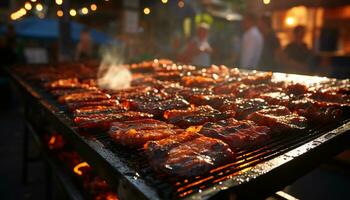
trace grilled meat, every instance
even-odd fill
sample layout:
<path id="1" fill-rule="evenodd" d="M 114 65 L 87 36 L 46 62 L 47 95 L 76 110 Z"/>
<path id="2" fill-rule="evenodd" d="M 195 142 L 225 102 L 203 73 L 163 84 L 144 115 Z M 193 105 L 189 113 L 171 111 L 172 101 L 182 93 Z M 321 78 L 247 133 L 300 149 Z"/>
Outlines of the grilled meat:
<path id="1" fill-rule="evenodd" d="M 206 122 L 212 122 L 227 118 L 233 115 L 225 112 L 221 112 L 207 105 L 205 106 L 200 106 L 192 108 L 185 110 L 169 110 L 164 113 L 164 118 L 169 122 L 173 124 L 177 125 L 182 128 L 186 128 L 190 126 L 201 125 L 205 123 Z"/>
<path id="2" fill-rule="evenodd" d="M 58 100 L 61 104 L 66 103 L 81 102 L 96 101 L 107 100 L 111 98 L 112 97 L 108 94 L 96 91 L 91 91 L 91 92 L 73 93 L 62 96 L 58 98 Z"/>
<path id="3" fill-rule="evenodd" d="M 76 109 L 72 112 L 75 117 L 80 116 L 80 117 L 84 116 L 88 117 L 89 115 L 104 114 L 119 113 L 124 112 L 127 110 L 120 104 L 112 106 L 110 106 L 96 105 L 98 106 L 88 106 Z"/>
<path id="4" fill-rule="evenodd" d="M 111 126 L 110 125 L 112 122 L 125 121 L 137 120 L 151 118 L 154 116 L 152 114 L 137 112 L 131 111 L 127 111 L 125 112 L 120 113 L 102 114 L 97 114 L 86 116 L 80 117 L 76 117 L 74 118 L 74 122 L 76 123 L 79 128 L 88 129 L 107 129 Z"/>
<path id="5" fill-rule="evenodd" d="M 91 92 L 95 92 L 93 91 L 99 92 L 99 89 L 95 87 L 89 87 L 87 88 L 71 88 L 67 89 L 69 88 L 63 89 L 56 89 L 50 90 L 50 93 L 55 96 L 58 97 L 66 95 L 73 93 L 78 93 Z"/>
<path id="6" fill-rule="evenodd" d="M 273 105 L 277 105 L 288 106 L 289 102 L 293 99 L 288 94 L 281 92 L 270 92 L 266 93 L 260 94 L 258 98 L 264 99 L 268 104 Z"/>
<path id="7" fill-rule="evenodd" d="M 68 108 L 70 111 L 74 111 L 75 110 L 83 107 L 96 106 L 108 106 L 106 107 L 113 106 L 118 106 L 120 105 L 118 100 L 108 99 L 107 100 L 95 101 L 91 101 L 73 102 L 69 102 L 66 104 Z"/>
<path id="8" fill-rule="evenodd" d="M 319 102 L 309 98 L 303 98 L 301 99 L 292 101 L 289 105 L 289 108 L 293 111 L 300 115 L 305 117 L 312 122 L 317 123 L 317 122 L 326 123 L 332 122 L 336 121 L 342 117 L 343 113 L 339 106 L 331 106 L 327 103 L 323 102 Z"/>
<path id="9" fill-rule="evenodd" d="M 182 84 L 187 87 L 193 87 L 204 88 L 208 88 L 209 86 L 213 86 L 217 81 L 213 78 L 201 76 L 186 76 L 182 78 Z"/>
<path id="10" fill-rule="evenodd" d="M 260 110 L 248 115 L 246 118 L 255 122 L 260 125 L 270 127 L 274 132 L 278 132 L 291 131 L 305 129 L 307 125 L 307 121 L 306 118 L 293 113 L 287 108 L 283 106 L 273 106 L 275 107 L 271 107 Z"/>
<path id="11" fill-rule="evenodd" d="M 266 83 L 270 82 L 273 74 L 272 72 L 253 72 L 251 73 L 245 74 L 241 74 L 241 75 L 238 80 L 239 81 L 245 84 L 251 85 L 256 84 L 254 85 Z"/>
<path id="12" fill-rule="evenodd" d="M 230 111 L 235 112 L 235 118 L 239 119 L 243 119 L 248 115 L 254 112 L 268 107 L 268 103 L 262 99 L 258 98 L 248 99 L 239 98 L 234 101 L 234 102 L 226 104 L 225 104 L 218 110 L 226 110 Z"/>
<path id="13" fill-rule="evenodd" d="M 77 79 L 79 78 L 69 78 L 65 79 L 60 79 L 46 83 L 44 86 L 45 88 L 49 90 L 58 89 L 71 89 L 75 88 L 76 89 L 89 88 L 90 86 L 90 85 L 82 83 Z"/>
<path id="14" fill-rule="evenodd" d="M 137 100 L 138 101 L 130 101 L 124 102 L 124 105 L 130 109 L 131 110 L 132 110 L 149 113 L 153 114 L 154 116 L 161 117 L 166 110 L 179 109 L 184 109 L 189 108 L 190 105 L 185 99 L 178 97 L 161 101 L 155 101 L 149 102 Z"/>
<path id="15" fill-rule="evenodd" d="M 222 140 L 232 148 L 239 148 L 251 146 L 264 142 L 270 138 L 270 128 L 263 126 L 258 126 L 255 122 L 246 120 L 238 121 L 232 118 L 230 118 L 225 120 L 221 120 L 217 122 L 213 122 L 205 123 L 202 127 L 199 133 L 208 137 L 216 138 Z"/>
<path id="16" fill-rule="evenodd" d="M 182 132 L 184 131 L 171 124 L 168 124 L 164 122 L 152 119 L 143 119 L 139 120 L 120 122 L 113 122 L 109 131 L 109 134 L 115 142 L 131 147 L 141 147 L 148 141 L 152 141 L 159 140 Z"/>
<path id="17" fill-rule="evenodd" d="M 155 142 L 150 142 L 145 145 L 147 155 L 148 155 L 153 167 L 166 173 L 178 176 L 185 176 L 190 177 L 208 173 L 211 169 L 233 160 L 235 156 L 229 146 L 220 140 L 212 138 L 197 135 L 193 133 L 182 133 L 186 136 L 178 135 L 181 138 L 186 138 L 188 142 L 176 143 L 170 139 L 159 140 L 158 145 L 154 145 Z"/>
<path id="18" fill-rule="evenodd" d="M 194 104 L 198 106 L 203 105 L 208 105 L 216 109 L 220 109 L 223 105 L 232 103 L 235 99 L 235 96 L 233 95 L 228 95 L 222 94 L 224 95 L 218 95 L 213 94 L 209 95 L 195 95 L 191 96 L 190 101 L 193 105 Z"/>

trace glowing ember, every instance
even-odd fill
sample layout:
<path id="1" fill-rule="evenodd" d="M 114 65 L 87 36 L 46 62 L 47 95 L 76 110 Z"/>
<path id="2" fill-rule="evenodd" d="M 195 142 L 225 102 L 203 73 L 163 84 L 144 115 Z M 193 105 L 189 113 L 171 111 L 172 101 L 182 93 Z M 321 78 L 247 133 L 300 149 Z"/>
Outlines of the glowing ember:
<path id="1" fill-rule="evenodd" d="M 90 166 L 87 162 L 83 162 L 81 163 L 80 163 L 75 166 L 73 170 L 74 172 L 75 173 L 80 176 L 84 173 L 83 172 L 82 173 L 81 168 L 87 167 L 91 167 Z"/>

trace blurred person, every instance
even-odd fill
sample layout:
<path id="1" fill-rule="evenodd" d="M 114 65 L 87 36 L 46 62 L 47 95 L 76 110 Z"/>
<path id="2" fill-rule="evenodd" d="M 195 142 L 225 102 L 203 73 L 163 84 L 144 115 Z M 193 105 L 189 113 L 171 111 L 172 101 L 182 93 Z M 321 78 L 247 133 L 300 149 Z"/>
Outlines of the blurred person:
<path id="1" fill-rule="evenodd" d="M 286 56 L 285 60 L 286 64 L 289 68 L 288 67 L 288 72 L 308 73 L 309 69 L 308 70 L 309 64 L 312 58 L 312 54 L 307 45 L 304 41 L 305 31 L 305 27 L 300 25 L 294 28 L 293 33 L 293 40 L 285 47 L 284 51 L 284 55 Z"/>
<path id="2" fill-rule="evenodd" d="M 87 60 L 94 58 L 93 43 L 89 30 L 90 29 L 85 28 L 81 31 L 80 35 L 80 39 L 76 49 L 75 55 L 75 59 L 76 61 Z"/>
<path id="3" fill-rule="evenodd" d="M 243 26 L 244 31 L 242 39 L 241 47 L 240 62 L 240 67 L 248 69 L 256 69 L 259 63 L 261 55 L 263 48 L 264 40 L 262 35 L 256 24 L 257 24 L 257 18 L 254 14 L 250 13 L 249 13 L 244 16 L 242 24 Z"/>
<path id="4" fill-rule="evenodd" d="M 189 63 L 193 65 L 200 66 L 210 66 L 211 64 L 211 60 L 212 48 L 208 41 L 209 29 L 209 25 L 205 23 L 201 23 L 197 28 L 196 36 L 189 41 L 186 46 L 183 52 L 181 54 L 180 52 L 179 60 L 185 63 Z"/>
<path id="5" fill-rule="evenodd" d="M 263 48 L 261 56 L 260 63 L 261 69 L 265 70 L 269 70 L 276 71 L 280 61 L 279 60 L 282 51 L 279 38 L 276 35 L 272 27 L 271 17 L 266 15 L 265 15 L 260 18 L 258 22 L 258 26 L 263 36 L 264 40 Z"/>

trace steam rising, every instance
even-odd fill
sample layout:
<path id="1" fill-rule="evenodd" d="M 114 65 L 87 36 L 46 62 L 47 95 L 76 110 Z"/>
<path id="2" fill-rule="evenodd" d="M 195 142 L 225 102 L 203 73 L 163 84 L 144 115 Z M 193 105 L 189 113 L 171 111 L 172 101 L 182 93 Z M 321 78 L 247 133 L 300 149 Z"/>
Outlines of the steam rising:
<path id="1" fill-rule="evenodd" d="M 130 71 L 127 67 L 127 66 L 123 64 L 124 60 L 121 52 L 115 47 L 107 47 L 103 49 L 102 50 L 102 60 L 100 64 L 97 79 L 98 86 L 104 89 L 113 90 L 124 89 L 130 87 L 132 76 Z"/>

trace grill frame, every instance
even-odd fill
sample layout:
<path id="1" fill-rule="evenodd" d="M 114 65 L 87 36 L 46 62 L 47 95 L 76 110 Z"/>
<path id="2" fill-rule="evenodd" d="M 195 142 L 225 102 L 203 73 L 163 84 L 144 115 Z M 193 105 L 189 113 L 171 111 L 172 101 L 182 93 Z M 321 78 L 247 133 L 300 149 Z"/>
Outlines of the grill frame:
<path id="1" fill-rule="evenodd" d="M 176 198 L 173 196 L 163 196 L 159 193 L 159 189 L 149 186 L 142 176 L 138 177 L 136 171 L 130 167 L 128 161 L 112 152 L 103 142 L 79 134 L 76 128 L 69 117 L 57 103 L 48 93 L 32 84 L 27 82 L 11 70 L 7 70 L 22 95 L 26 109 L 25 116 L 29 123 L 38 125 L 42 124 L 49 123 L 52 128 L 60 133 L 96 171 L 102 177 L 113 187 L 117 188 L 121 199 L 125 198 L 132 199 L 161 199 Z M 258 198 L 267 196 L 282 188 L 310 170 L 326 159 L 340 152 L 350 146 L 349 142 L 350 136 L 350 121 L 340 123 L 338 127 L 323 133 L 308 142 L 301 145 L 271 159 L 258 164 L 248 171 L 222 182 L 222 184 L 213 185 L 208 189 L 188 195 L 184 199 L 202 199 L 231 197 L 246 198 Z M 245 178 L 254 176 L 249 181 Z"/>

